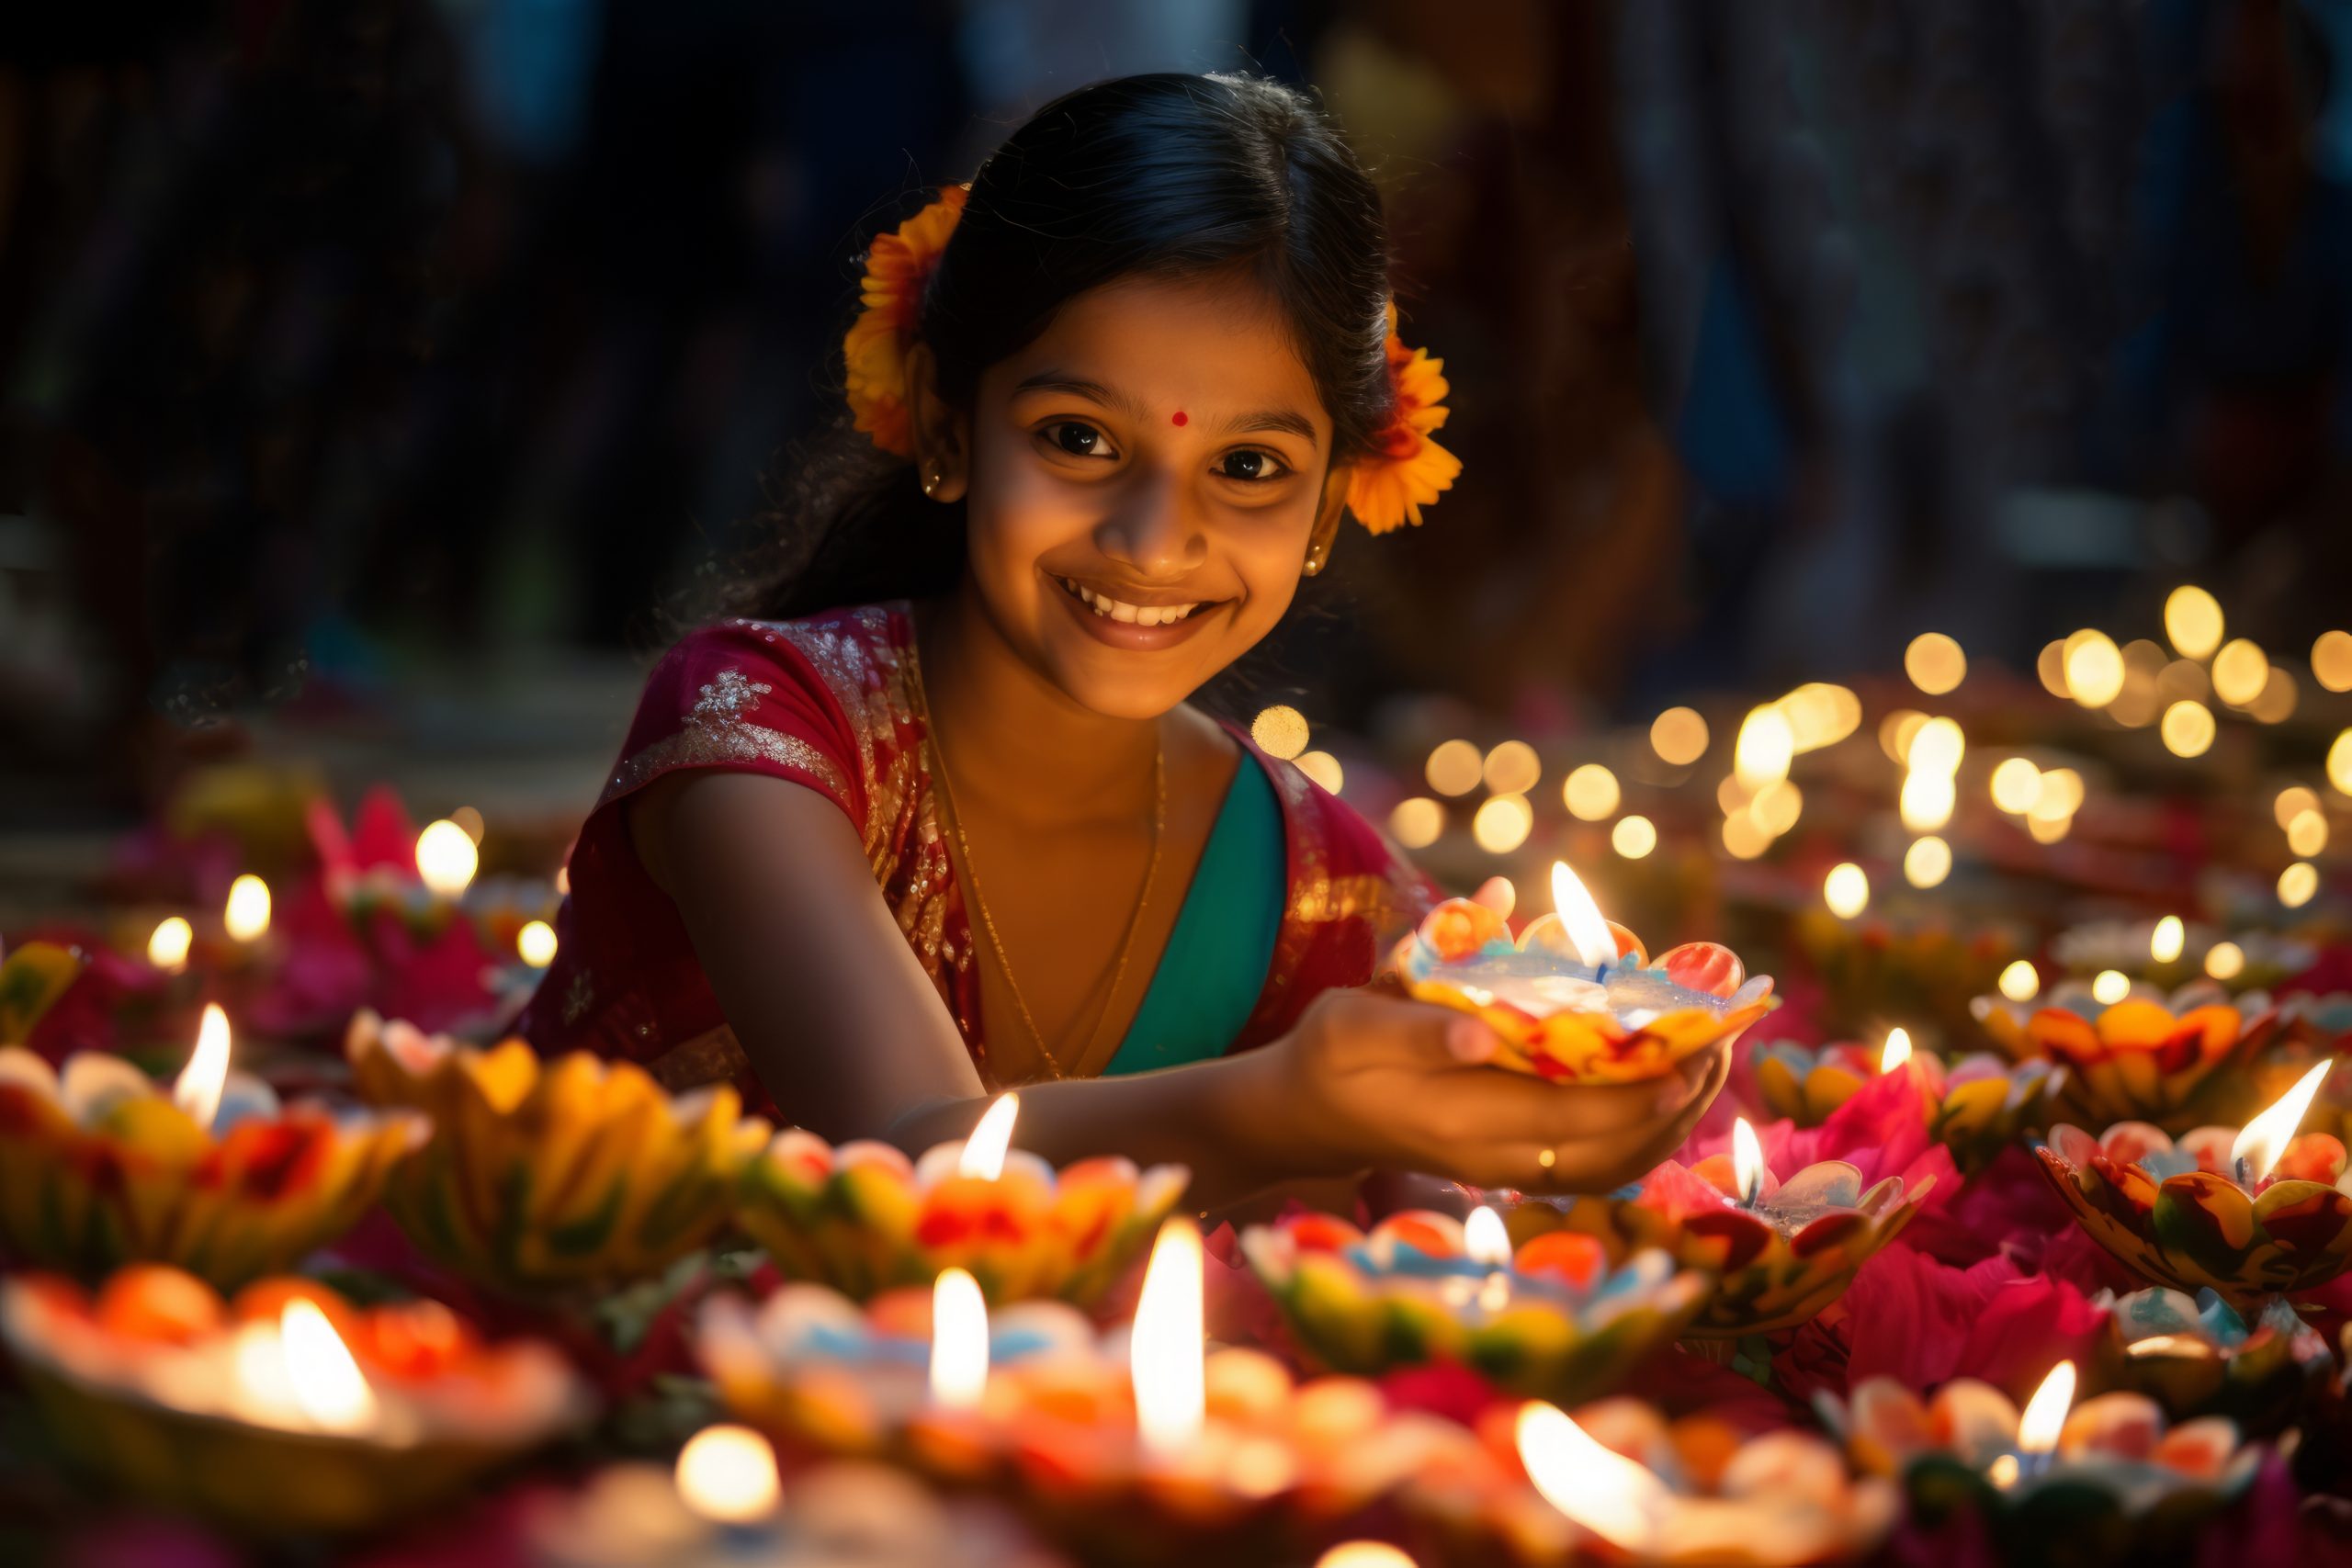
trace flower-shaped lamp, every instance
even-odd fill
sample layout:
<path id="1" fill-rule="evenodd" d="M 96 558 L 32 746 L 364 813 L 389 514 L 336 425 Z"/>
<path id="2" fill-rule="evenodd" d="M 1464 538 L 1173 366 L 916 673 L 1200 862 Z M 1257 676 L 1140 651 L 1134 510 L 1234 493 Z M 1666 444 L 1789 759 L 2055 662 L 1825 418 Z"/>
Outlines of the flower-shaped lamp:
<path id="1" fill-rule="evenodd" d="M 2101 1358 L 2101 1373 L 2109 1384 L 2131 1389 L 2156 1399 L 2176 1420 L 2208 1415 L 2226 1416 L 2249 1434 L 2275 1433 L 2295 1423 L 2328 1383 L 2335 1363 L 2325 1342 L 2282 1298 L 2273 1298 L 2244 1315 L 2210 1289 L 2191 1295 L 2157 1286 L 2117 1297 L 2103 1292 L 2095 1302 L 2109 1310 L 2111 1337 Z"/>
<path id="2" fill-rule="evenodd" d="M 2176 1134 L 2196 1124 L 2210 1109 L 2210 1099 L 2226 1067 L 2251 1055 L 2275 1026 L 2275 1010 L 2245 1013 L 2209 981 L 2195 981 L 2168 995 L 2143 984 L 2132 984 L 2112 1004 L 2099 1001 L 2091 986 L 2071 980 L 2019 1003 L 1996 994 L 1976 998 L 1973 1010 L 1988 1034 L 2015 1060 L 2046 1056 L 2069 1069 L 2054 1110 L 2093 1126 L 2125 1121 L 2149 1122 Z"/>
<path id="3" fill-rule="evenodd" d="M 1638 937 L 1602 917 L 1571 871 L 1555 862 L 1553 885 L 1557 912 L 1531 920 L 1514 942 L 1501 916 L 1473 900 L 1447 899 L 1434 908 L 1399 949 L 1397 968 L 1411 996 L 1477 1014 L 1493 1027 L 1504 1041 L 1501 1064 L 1557 1080 L 1619 1082 L 1660 1077 L 1685 1056 L 1737 1034 L 1773 1006 L 1770 976 L 1748 977 L 1737 955 L 1715 942 L 1684 943 L 1652 963 Z"/>
<path id="4" fill-rule="evenodd" d="M 1757 1093 L 1766 1110 L 1802 1127 L 1819 1126 L 1866 1086 L 1893 1073 L 1908 1073 L 1917 1088 L 1933 1138 L 1951 1151 L 1957 1167 L 1965 1172 L 1981 1168 L 2026 1130 L 2046 1125 L 2050 1094 L 2064 1082 L 2065 1069 L 2041 1057 L 2014 1063 L 1986 1052 L 1973 1053 L 1947 1066 L 1939 1058 L 1914 1052 L 1905 1031 L 1895 1029 L 1879 1049 L 1843 1042 L 1816 1049 L 1783 1040 L 1757 1047 L 1750 1058 Z"/>

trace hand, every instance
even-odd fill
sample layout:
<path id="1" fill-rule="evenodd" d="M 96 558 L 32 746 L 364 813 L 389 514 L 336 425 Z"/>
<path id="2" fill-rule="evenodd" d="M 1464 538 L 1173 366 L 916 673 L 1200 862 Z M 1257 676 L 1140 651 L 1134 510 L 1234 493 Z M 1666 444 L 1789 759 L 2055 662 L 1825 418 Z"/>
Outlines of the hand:
<path id="1" fill-rule="evenodd" d="M 1426 1171 L 1482 1187 L 1510 1187 L 1534 1193 L 1605 1191 L 1645 1173 L 1681 1143 L 1729 1074 L 1727 1045 L 1695 1054 L 1661 1079 L 1622 1085 L 1555 1083 L 1490 1065 L 1500 1042 L 1482 1020 L 1438 1006 L 1359 991 L 1332 991 L 1317 998 L 1290 1033 L 1261 1050 L 1233 1059 L 1264 1076 L 1253 1089 L 1271 1149 L 1316 1169 L 1334 1173 L 1384 1166 Z"/>

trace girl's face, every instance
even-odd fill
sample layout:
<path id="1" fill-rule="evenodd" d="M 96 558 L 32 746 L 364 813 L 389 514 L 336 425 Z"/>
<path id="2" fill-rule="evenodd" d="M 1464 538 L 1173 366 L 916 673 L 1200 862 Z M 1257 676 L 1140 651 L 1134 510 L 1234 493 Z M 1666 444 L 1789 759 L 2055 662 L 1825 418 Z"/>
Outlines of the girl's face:
<path id="1" fill-rule="evenodd" d="M 995 627 L 1023 659 L 1083 707 L 1107 716 L 1139 719 L 1168 712 L 1267 634 L 1290 604 L 1316 530 L 1336 527 L 1337 507 L 1324 507 L 1333 425 L 1264 294 L 1246 283 L 1126 280 L 1072 298 L 1041 337 L 981 374 L 969 415 L 965 476 L 970 578 Z"/>

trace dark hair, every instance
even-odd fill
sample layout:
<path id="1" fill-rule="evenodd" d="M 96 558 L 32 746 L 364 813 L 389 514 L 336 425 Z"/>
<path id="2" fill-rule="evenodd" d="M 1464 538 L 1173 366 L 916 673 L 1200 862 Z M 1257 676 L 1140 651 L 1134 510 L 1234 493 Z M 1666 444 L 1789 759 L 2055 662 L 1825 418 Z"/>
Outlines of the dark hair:
<path id="1" fill-rule="evenodd" d="M 944 395 L 967 400 L 983 370 L 1036 338 L 1072 296 L 1125 276 L 1187 278 L 1239 270 L 1267 290 L 1335 425 L 1334 459 L 1362 453 L 1393 410 L 1385 356 L 1388 254 L 1378 194 L 1354 155 L 1308 96 L 1279 83 L 1250 76 L 1149 73 L 1100 82 L 1056 99 L 1012 133 L 976 173 L 967 203 L 922 299 L 918 332 L 936 357 Z M 924 501 L 910 464 L 879 452 L 842 415 L 830 430 L 796 449 L 762 555 L 736 581 L 730 611 L 770 618 L 794 618 L 842 604 L 945 592 L 963 570 L 961 512 Z"/>

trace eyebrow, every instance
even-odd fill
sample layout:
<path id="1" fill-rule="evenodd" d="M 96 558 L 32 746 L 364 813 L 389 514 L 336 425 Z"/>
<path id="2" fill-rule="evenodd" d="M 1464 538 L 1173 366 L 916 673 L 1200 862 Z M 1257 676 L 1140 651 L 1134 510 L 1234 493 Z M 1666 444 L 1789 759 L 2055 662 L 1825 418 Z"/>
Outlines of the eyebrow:
<path id="1" fill-rule="evenodd" d="M 1149 413 L 1133 395 L 1089 379 L 1049 369 L 1025 378 L 1014 388 L 1015 393 L 1035 390 L 1055 390 L 1080 397 L 1124 414 L 1139 424 L 1148 422 Z M 1294 434 L 1313 446 L 1318 437 L 1311 422 L 1302 414 L 1287 409 L 1267 409 L 1242 413 L 1228 419 L 1218 427 L 1220 434 L 1231 434 L 1252 432 L 1277 432 Z"/>

